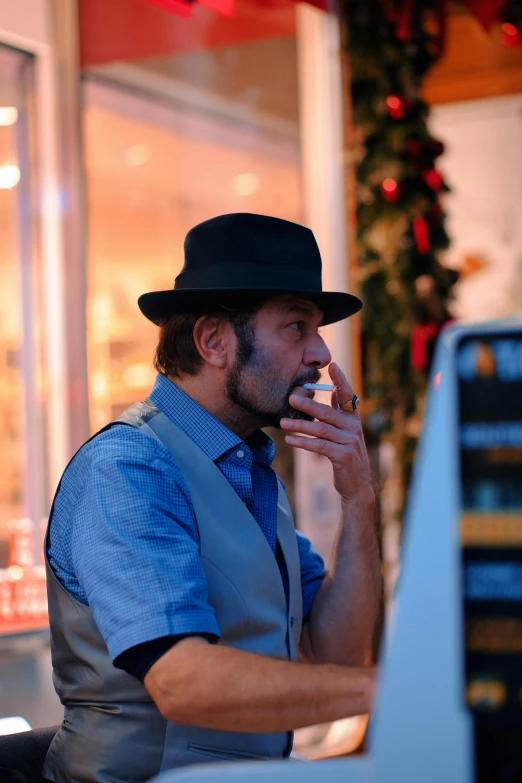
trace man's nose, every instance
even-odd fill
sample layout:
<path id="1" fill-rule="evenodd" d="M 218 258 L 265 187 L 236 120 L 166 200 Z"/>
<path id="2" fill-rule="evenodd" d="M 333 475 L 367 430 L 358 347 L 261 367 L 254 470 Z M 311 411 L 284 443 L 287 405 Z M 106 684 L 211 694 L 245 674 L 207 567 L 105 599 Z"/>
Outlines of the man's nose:
<path id="1" fill-rule="evenodd" d="M 320 334 L 316 334 L 308 347 L 306 348 L 304 356 L 304 364 L 307 366 L 314 366 L 319 369 L 321 369 L 329 365 L 332 359 L 330 351 Z"/>

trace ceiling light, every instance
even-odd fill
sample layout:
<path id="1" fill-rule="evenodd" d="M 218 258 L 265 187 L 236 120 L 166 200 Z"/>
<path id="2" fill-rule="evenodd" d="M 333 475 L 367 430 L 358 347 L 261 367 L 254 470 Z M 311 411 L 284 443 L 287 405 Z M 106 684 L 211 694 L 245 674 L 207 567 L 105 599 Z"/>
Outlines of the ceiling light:
<path id="1" fill-rule="evenodd" d="M 242 173 L 233 178 L 232 182 L 232 186 L 236 193 L 242 196 L 251 196 L 258 192 L 260 185 L 260 178 L 255 173 Z"/>
<path id="2" fill-rule="evenodd" d="M 18 116 L 18 112 L 17 108 L 13 107 L 0 107 L 0 126 L 10 126 L 16 123 Z"/>
<path id="3" fill-rule="evenodd" d="M 153 376 L 151 366 L 147 363 L 138 363 L 128 366 L 125 370 L 123 376 L 125 386 L 136 389 L 139 388 L 146 388 L 150 386 L 153 380 Z"/>
<path id="4" fill-rule="evenodd" d="M 151 158 L 151 149 L 146 145 L 135 145 L 128 148 L 125 152 L 125 157 L 128 164 L 134 166 L 138 166 L 145 165 Z"/>
<path id="5" fill-rule="evenodd" d="M 0 166 L 0 189 L 10 189 L 17 185 L 20 179 L 20 172 L 19 168 L 15 165 L 9 165 L 7 166 Z"/>
<path id="6" fill-rule="evenodd" d="M 109 395 L 109 384 L 107 376 L 101 371 L 97 370 L 92 373 L 90 377 L 90 386 L 93 397 L 98 400 L 103 400 Z"/>

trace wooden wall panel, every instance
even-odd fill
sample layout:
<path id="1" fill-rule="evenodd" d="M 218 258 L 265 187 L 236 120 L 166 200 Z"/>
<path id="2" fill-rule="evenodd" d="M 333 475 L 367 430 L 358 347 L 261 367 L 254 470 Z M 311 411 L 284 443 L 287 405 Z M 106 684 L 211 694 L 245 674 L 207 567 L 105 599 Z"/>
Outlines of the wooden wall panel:
<path id="1" fill-rule="evenodd" d="M 504 45 L 500 40 L 498 25 L 486 32 L 471 15 L 454 14 L 449 17 L 445 52 L 441 60 L 429 73 L 423 85 L 423 96 L 429 104 L 438 104 L 511 94 L 522 93 L 522 48 L 515 48 Z"/>

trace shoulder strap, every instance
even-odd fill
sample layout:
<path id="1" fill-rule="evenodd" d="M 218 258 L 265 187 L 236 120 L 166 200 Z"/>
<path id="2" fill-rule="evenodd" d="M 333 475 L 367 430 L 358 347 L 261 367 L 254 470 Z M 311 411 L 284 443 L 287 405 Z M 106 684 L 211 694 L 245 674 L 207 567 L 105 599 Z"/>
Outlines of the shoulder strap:
<path id="1" fill-rule="evenodd" d="M 143 401 L 137 402 L 133 404 L 128 408 L 108 426 L 120 424 L 130 425 L 138 429 L 162 412 L 148 398 Z"/>

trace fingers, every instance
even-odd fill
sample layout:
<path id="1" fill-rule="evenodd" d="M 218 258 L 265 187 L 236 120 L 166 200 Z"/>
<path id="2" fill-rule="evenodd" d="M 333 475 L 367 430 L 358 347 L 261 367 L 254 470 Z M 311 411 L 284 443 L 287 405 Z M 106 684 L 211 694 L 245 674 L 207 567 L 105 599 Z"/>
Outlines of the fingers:
<path id="1" fill-rule="evenodd" d="M 319 419 L 328 423 L 340 426 L 341 422 L 340 418 L 340 414 L 329 406 L 306 397 L 300 395 L 292 394 L 289 399 L 290 405 L 296 409 L 308 414 L 315 419 Z"/>
<path id="2" fill-rule="evenodd" d="M 357 412 L 348 415 L 344 412 L 306 397 L 298 395 L 291 395 L 289 402 L 296 409 L 308 414 L 314 418 L 327 423 L 340 429 L 344 429 L 348 426 L 348 422 L 352 419 L 361 420 Z M 337 394 L 342 394 L 342 391 Z"/>
<path id="3" fill-rule="evenodd" d="M 284 436 L 286 441 L 291 446 L 322 455 L 329 458 L 332 462 L 343 462 L 345 459 L 346 446 L 343 444 L 338 444 L 319 438 L 312 438 L 293 435 Z"/>
<path id="4" fill-rule="evenodd" d="M 352 399 L 354 392 L 346 377 L 339 367 L 335 362 L 332 362 L 328 368 L 329 375 L 335 385 L 340 387 L 339 391 L 335 392 L 336 397 L 335 401 L 336 405 L 331 406 L 336 408 L 348 402 Z"/>
<path id="5" fill-rule="evenodd" d="M 359 432 L 359 428 L 352 425 L 341 429 L 321 421 L 309 421 L 302 419 L 297 419 L 285 418 L 280 421 L 281 428 L 292 433 L 299 433 L 317 438 L 321 438 L 328 441 L 345 444 L 352 443 Z"/>
<path id="6" fill-rule="evenodd" d="M 347 448 L 362 459 L 367 459 L 366 450 L 360 424 L 350 417 L 345 417 L 347 421 L 343 429 L 338 428 L 321 421 L 311 421 L 286 418 L 281 420 L 280 424 L 282 429 L 289 433 L 284 438 L 289 445 L 326 455 L 341 462 L 343 458 L 343 452 L 337 450 L 333 453 L 327 452 L 323 446 L 328 443 L 338 445 L 345 453 Z M 318 447 L 312 446 L 313 441 L 320 442 Z M 311 437 L 301 437 L 303 435 Z"/>
<path id="7" fill-rule="evenodd" d="M 335 385 L 340 387 L 340 391 L 343 392 L 343 391 L 347 392 L 349 397 L 353 396 L 353 391 L 345 375 L 336 363 L 334 362 L 329 364 L 328 370 L 330 377 Z"/>

